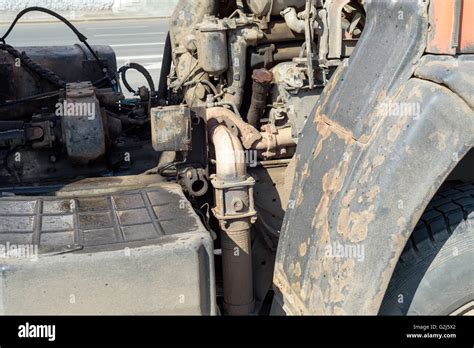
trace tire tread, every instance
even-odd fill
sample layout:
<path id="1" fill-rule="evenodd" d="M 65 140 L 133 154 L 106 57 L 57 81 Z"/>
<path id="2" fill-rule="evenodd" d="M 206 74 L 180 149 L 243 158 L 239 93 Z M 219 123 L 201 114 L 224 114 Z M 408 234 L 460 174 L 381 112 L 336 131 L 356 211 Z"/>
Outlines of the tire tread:
<path id="1" fill-rule="evenodd" d="M 442 191 L 435 196 L 426 209 L 414 231 L 410 237 L 411 243 L 407 243 L 403 254 L 413 251 L 408 250 L 412 248 L 415 254 L 430 248 L 434 250 L 438 250 L 438 245 L 437 240 L 446 240 L 449 236 L 443 236 L 442 233 L 448 231 L 449 235 L 453 233 L 453 227 L 457 221 L 461 219 L 465 222 L 470 219 L 474 219 L 474 214 L 469 215 L 469 211 L 474 210 L 466 208 L 474 205 L 474 184 L 470 183 L 457 187 Z"/>

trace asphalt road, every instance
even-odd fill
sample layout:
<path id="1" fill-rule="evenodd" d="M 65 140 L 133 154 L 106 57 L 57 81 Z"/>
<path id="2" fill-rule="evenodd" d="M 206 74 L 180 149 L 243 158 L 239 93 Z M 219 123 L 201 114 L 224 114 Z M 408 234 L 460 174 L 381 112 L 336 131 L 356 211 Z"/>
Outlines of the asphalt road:
<path id="1" fill-rule="evenodd" d="M 143 20 L 111 21 L 97 21 L 79 22 L 74 24 L 88 39 L 90 45 L 110 45 L 116 53 L 118 67 L 131 62 L 139 63 L 146 67 L 152 76 L 157 87 L 158 83 L 165 41 L 168 28 L 168 19 Z M 48 23 L 18 23 L 7 39 L 7 43 L 15 47 L 30 46 L 41 46 L 72 45 L 79 42 L 73 32 L 65 25 L 59 21 Z M 130 70 L 127 73 L 127 79 L 133 88 L 146 85 L 144 78 L 137 72 Z M 0 25 L 0 32 L 3 36 L 9 25 Z"/>

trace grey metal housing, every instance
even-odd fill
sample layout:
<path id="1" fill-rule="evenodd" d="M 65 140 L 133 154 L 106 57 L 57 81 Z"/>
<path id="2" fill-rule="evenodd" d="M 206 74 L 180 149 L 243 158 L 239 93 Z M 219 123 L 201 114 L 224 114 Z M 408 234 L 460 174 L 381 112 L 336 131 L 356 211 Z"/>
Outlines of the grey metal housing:
<path id="1" fill-rule="evenodd" d="M 213 246 L 212 239 L 177 184 L 159 183 L 141 189 L 97 194 L 98 190 L 89 190 L 79 196 L 77 191 L 72 196 L 50 197 L 0 198 L 0 242 L 2 254 L 0 261 L 0 315 L 156 315 L 187 314 L 216 315 Z M 18 251 L 32 246 L 29 253 L 13 253 L 13 248 Z M 106 183 L 99 185 L 98 189 L 106 188 Z"/>

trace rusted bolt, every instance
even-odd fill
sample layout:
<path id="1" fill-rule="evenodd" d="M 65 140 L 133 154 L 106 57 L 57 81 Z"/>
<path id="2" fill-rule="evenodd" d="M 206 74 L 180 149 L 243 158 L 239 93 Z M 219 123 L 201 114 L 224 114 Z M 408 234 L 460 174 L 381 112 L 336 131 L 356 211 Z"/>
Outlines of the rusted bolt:
<path id="1" fill-rule="evenodd" d="M 270 83 L 273 81 L 273 73 L 270 71 L 264 68 L 260 69 L 254 69 L 253 71 L 252 78 L 255 82 L 263 84 Z"/>

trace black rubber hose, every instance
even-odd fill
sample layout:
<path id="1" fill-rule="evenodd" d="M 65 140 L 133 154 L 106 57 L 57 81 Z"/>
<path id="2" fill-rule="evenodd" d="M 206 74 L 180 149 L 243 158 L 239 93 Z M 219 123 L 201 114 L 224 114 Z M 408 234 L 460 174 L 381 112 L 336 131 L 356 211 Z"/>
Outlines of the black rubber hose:
<path id="1" fill-rule="evenodd" d="M 131 63 L 129 64 L 124 66 L 120 68 L 118 72 L 121 74 L 121 77 L 125 87 L 130 93 L 137 94 L 137 91 L 133 90 L 133 89 L 129 84 L 126 78 L 126 72 L 130 69 L 136 70 L 137 71 L 141 73 L 145 78 L 149 86 L 150 90 L 152 94 L 155 92 L 155 88 L 153 80 L 150 74 L 146 68 L 141 65 L 137 63 Z"/>
<path id="2" fill-rule="evenodd" d="M 171 70 L 172 58 L 172 50 L 171 46 L 170 33 L 168 32 L 165 43 L 162 65 L 159 82 L 157 96 L 158 100 L 167 100 L 168 96 L 168 82 L 167 80 Z"/>
<path id="3" fill-rule="evenodd" d="M 264 68 L 260 69 L 254 69 L 252 77 L 253 81 L 252 86 L 252 94 L 250 106 L 247 115 L 247 122 L 255 128 L 259 129 L 259 122 L 266 109 L 267 105 L 266 100 L 267 102 L 268 94 L 272 86 L 273 74 L 268 70 Z"/>

